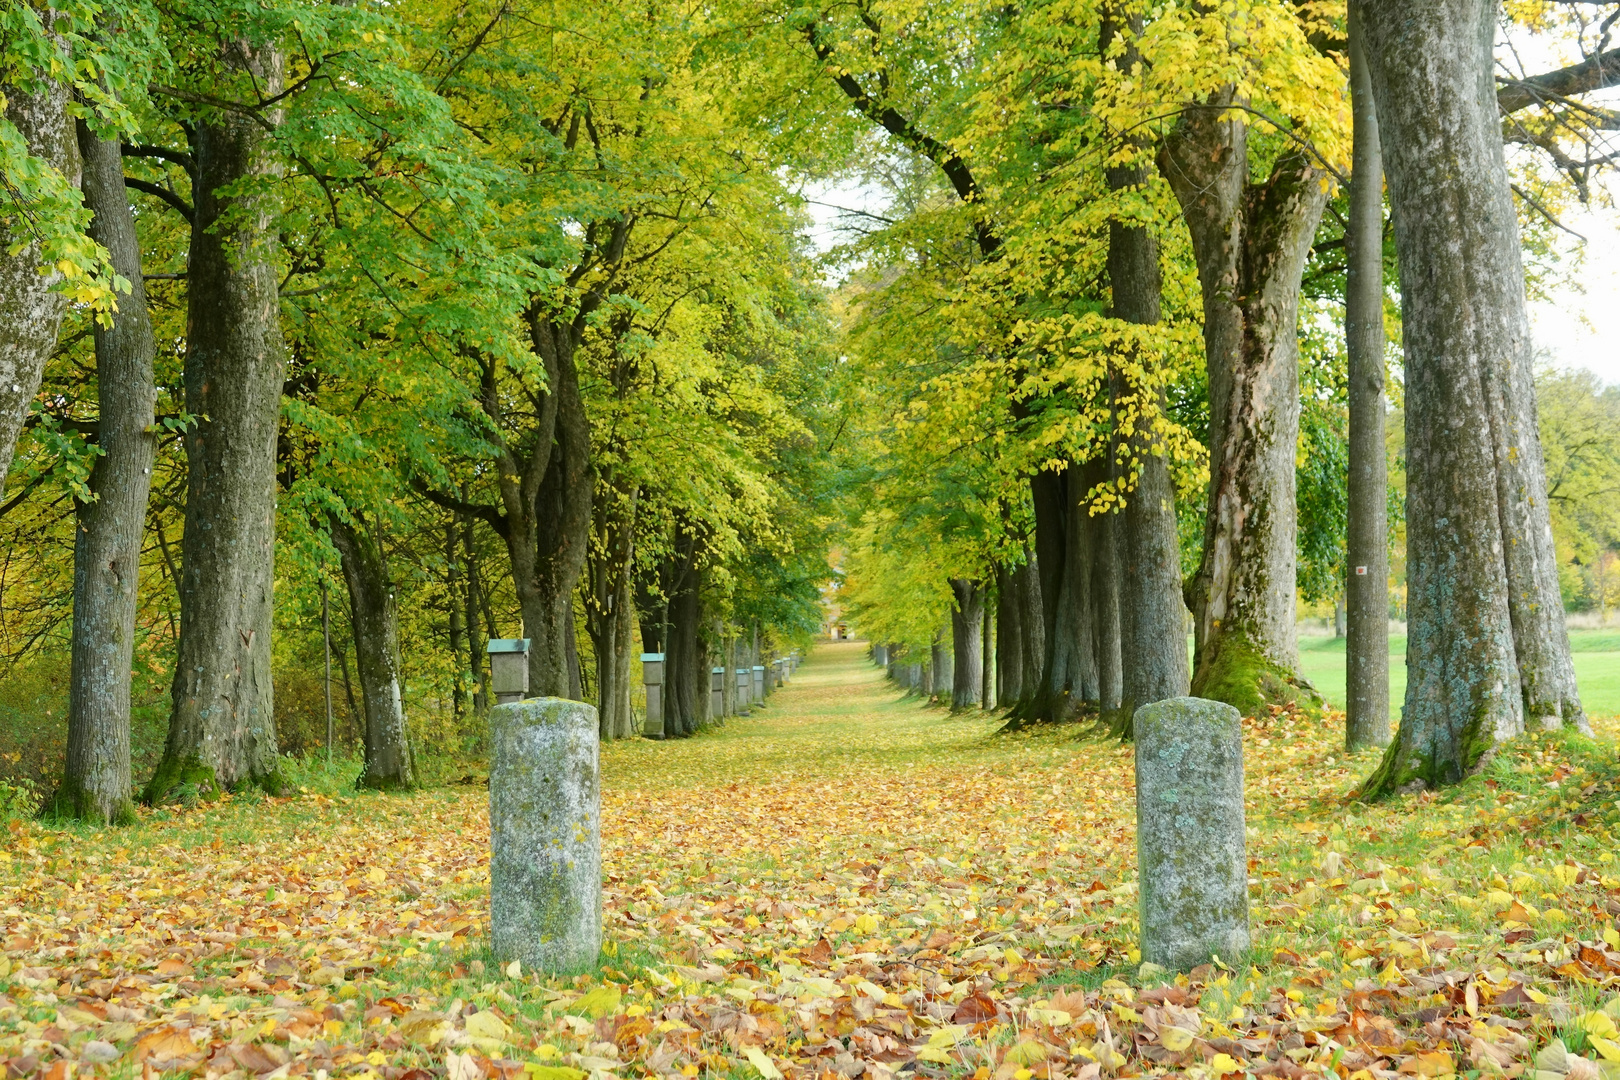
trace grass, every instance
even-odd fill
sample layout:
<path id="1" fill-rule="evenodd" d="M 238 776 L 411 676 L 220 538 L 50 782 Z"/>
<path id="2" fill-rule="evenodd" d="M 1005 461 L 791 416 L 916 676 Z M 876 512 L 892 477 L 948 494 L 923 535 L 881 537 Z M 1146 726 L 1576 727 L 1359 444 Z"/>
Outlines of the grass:
<path id="1" fill-rule="evenodd" d="M 1620 716 L 1620 631 L 1576 629 L 1570 631 L 1572 654 L 1583 704 L 1590 715 L 1606 717 Z M 1345 708 L 1345 639 L 1326 636 L 1311 636 L 1300 638 L 1302 672 L 1335 708 Z M 1405 691 L 1405 636 L 1392 636 L 1390 642 L 1390 696 L 1392 717 L 1398 717 Z"/>
<path id="2" fill-rule="evenodd" d="M 1521 1065 L 1551 1039 L 1597 1054 L 1590 1018 L 1620 986 L 1620 874 L 1613 831 L 1620 816 L 1615 720 L 1599 718 L 1597 741 L 1566 733 L 1529 735 L 1504 748 L 1485 773 L 1445 791 L 1366 807 L 1351 797 L 1377 756 L 1343 757 L 1339 721 L 1279 716 L 1244 723 L 1253 952 L 1246 962 L 1184 974 L 1144 971 L 1137 948 L 1132 748 L 1056 728 L 997 736 L 998 717 L 923 707 L 884 682 L 856 645 L 823 646 L 763 711 L 685 740 L 612 743 L 601 748 L 605 942 L 600 968 L 577 976 L 513 975 L 487 947 L 487 791 L 475 783 L 390 796 L 352 791 L 353 761 L 304 763 L 297 795 L 148 811 L 126 831 L 12 822 L 0 864 L 0 1067 L 18 1077 L 76 1059 L 79 1079 L 190 1071 L 219 1077 L 287 1062 L 293 1074 L 375 1080 L 468 1080 L 528 1065 L 575 1069 L 543 1079 L 762 1075 L 750 1049 L 791 1080 L 835 1074 L 889 1080 L 899 1065 L 933 1079 L 1046 1080 L 1109 1061 L 1125 1072 L 1209 1076 L 1222 1053 L 1246 1072 L 1283 1064 L 1364 1080 L 1401 1067 L 1428 1077 L 1480 1070 L 1480 1053 Z M 1190 1043 L 1165 1038 L 1164 1024 L 1193 1034 Z"/>

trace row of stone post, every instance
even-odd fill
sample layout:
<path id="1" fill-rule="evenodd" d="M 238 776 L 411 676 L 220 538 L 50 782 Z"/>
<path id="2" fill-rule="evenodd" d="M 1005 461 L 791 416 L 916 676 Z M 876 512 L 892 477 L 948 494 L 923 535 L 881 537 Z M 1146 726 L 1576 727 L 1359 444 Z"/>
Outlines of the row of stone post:
<path id="1" fill-rule="evenodd" d="M 517 959 L 530 969 L 575 973 L 596 964 L 603 938 L 597 710 L 584 703 L 554 698 L 504 701 L 490 711 L 491 945 L 503 965 Z M 1222 703 L 1184 696 L 1143 706 L 1134 715 L 1141 958 L 1167 969 L 1185 969 L 1216 957 L 1229 965 L 1238 963 L 1250 947 L 1241 719 L 1237 710 Z M 735 671 L 739 711 L 791 676 L 798 658 L 794 655 Z M 523 696 L 511 657 L 525 657 L 524 640 L 490 641 L 494 692 Z M 643 654 L 648 704 L 648 734 L 662 734 L 663 655 Z M 713 668 L 711 690 L 722 703 L 725 668 Z"/>
<path id="2" fill-rule="evenodd" d="M 722 666 L 713 667 L 710 672 L 711 716 L 717 718 L 733 714 L 740 715 L 763 703 L 766 697 L 789 679 L 798 662 L 797 652 L 785 657 L 774 659 L 769 664 L 735 668 L 736 688 L 731 714 L 727 712 L 724 689 L 726 668 Z M 643 732 L 646 737 L 660 739 L 665 735 L 664 712 L 665 662 L 663 653 L 642 653 L 641 657 L 646 701 L 646 712 Z M 526 667 L 523 684 L 526 690 Z"/>

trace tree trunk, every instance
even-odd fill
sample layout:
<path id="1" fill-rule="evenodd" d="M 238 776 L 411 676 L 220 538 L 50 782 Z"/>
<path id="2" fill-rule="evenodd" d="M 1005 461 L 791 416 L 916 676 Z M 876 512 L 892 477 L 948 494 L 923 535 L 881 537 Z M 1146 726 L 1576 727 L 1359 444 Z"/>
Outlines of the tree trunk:
<path id="1" fill-rule="evenodd" d="M 1164 447 L 1152 431 L 1139 426 L 1119 433 L 1136 468 L 1134 489 L 1128 491 L 1116 524 L 1119 542 L 1118 559 L 1119 638 L 1122 663 L 1120 705 L 1112 730 L 1121 737 L 1130 738 L 1135 711 L 1143 705 L 1189 693 L 1189 674 L 1184 631 L 1186 609 L 1182 597 L 1181 562 L 1173 484 Z M 1107 263 L 1114 317 L 1136 325 L 1156 325 L 1160 319 L 1162 283 L 1158 245 L 1150 230 L 1115 219 L 1110 222 Z M 1147 182 L 1146 168 L 1135 166 L 1108 169 L 1109 186 L 1115 191 L 1139 188 Z M 1166 409 L 1163 390 L 1126 386 L 1116 377 L 1113 393 L 1116 416 L 1120 416 L 1127 394 L 1152 394 L 1158 415 Z"/>
<path id="2" fill-rule="evenodd" d="M 998 565 L 996 569 L 997 581 L 996 659 L 998 696 L 1001 704 L 1014 704 L 1022 698 L 1023 657 L 1022 598 L 1020 588 L 1015 578 L 1018 568 L 1010 571 Z"/>
<path id="3" fill-rule="evenodd" d="M 399 675 L 397 616 L 393 586 L 381 538 L 356 517 L 355 524 L 329 515 L 330 536 L 339 553 L 350 600 L 350 612 L 364 715 L 364 766 L 357 787 L 384 790 L 410 789 L 416 785 L 404 714 Z"/>
<path id="4" fill-rule="evenodd" d="M 487 642 L 481 621 L 482 588 L 476 549 L 475 523 L 470 515 L 463 515 L 462 521 L 461 542 L 465 560 L 466 582 L 465 613 L 468 637 L 467 642 L 469 669 L 472 673 L 473 690 L 472 695 L 474 713 L 482 717 L 489 705 L 485 672 Z M 493 625 L 488 628 L 493 634 Z"/>
<path id="5" fill-rule="evenodd" d="M 634 488 L 628 492 L 615 491 L 607 480 L 602 501 L 605 510 L 592 524 L 593 537 L 587 564 L 589 594 L 586 605 L 587 627 L 596 654 L 599 731 L 602 739 L 627 738 L 635 732 L 631 716 L 630 629 L 635 616 L 632 597 L 631 577 L 634 548 L 634 524 L 640 489 Z"/>
<path id="6" fill-rule="evenodd" d="M 1550 534 L 1534 401 L 1518 227 L 1506 172 L 1492 71 L 1498 5 L 1490 0 L 1444 0 L 1418 8 L 1382 0 L 1356 0 L 1357 24 L 1364 34 L 1399 255 L 1405 356 L 1408 493 L 1408 684 L 1399 732 L 1364 790 L 1371 796 L 1453 782 L 1481 768 L 1500 741 L 1522 732 L 1527 705 L 1531 715 L 1581 722 L 1560 604 L 1544 579 Z"/>
<path id="7" fill-rule="evenodd" d="M 1221 110 L 1240 101 L 1229 87 L 1204 105 L 1189 109 L 1162 147 L 1159 166 L 1179 200 L 1192 239 L 1202 288 L 1210 406 L 1210 478 L 1203 561 L 1191 588 L 1197 651 L 1191 692 L 1233 704 L 1247 715 L 1258 715 L 1268 703 L 1292 703 L 1316 709 L 1321 699 L 1299 676 L 1295 612 L 1296 521 L 1294 476 L 1299 411 L 1297 317 L 1301 272 L 1327 199 L 1323 172 L 1300 152 L 1283 153 L 1264 182 L 1248 184 L 1247 122 Z"/>
<path id="8" fill-rule="evenodd" d="M 1034 681 L 1025 685 L 1034 689 L 1009 721 L 1015 727 L 1044 722 L 1063 722 L 1073 718 L 1083 701 L 1083 657 L 1090 653 L 1091 615 L 1087 602 L 1089 590 L 1076 549 L 1080 541 L 1074 531 L 1084 527 L 1077 516 L 1075 489 L 1080 482 L 1073 467 L 1059 470 L 1044 470 L 1029 479 L 1036 523 L 1036 555 L 1030 580 L 1038 582 L 1043 651 L 1038 655 L 1039 673 Z"/>
<path id="9" fill-rule="evenodd" d="M 946 698 L 954 684 L 955 659 L 947 642 L 952 634 L 948 627 L 934 633 L 930 650 L 930 668 L 932 675 L 930 698 Z"/>
<path id="10" fill-rule="evenodd" d="M 695 734 L 701 721 L 699 698 L 708 694 L 707 652 L 702 640 L 700 541 L 692 532 L 678 525 L 664 586 L 668 599 L 668 640 L 665 644 L 664 681 L 665 734 L 668 738 Z M 701 686 L 697 675 L 702 670 Z"/>
<path id="11" fill-rule="evenodd" d="M 986 598 L 981 602 L 982 612 L 982 623 L 980 639 L 982 652 L 981 663 L 981 680 L 980 703 L 983 710 L 992 710 L 996 706 L 996 685 L 995 680 L 996 666 L 994 617 L 996 605 Z M 984 588 L 988 592 L 992 586 L 988 582 Z"/>
<path id="12" fill-rule="evenodd" d="M 94 214 L 89 234 L 108 250 L 114 272 L 131 282 L 131 294 L 120 297 L 111 328 L 95 327 L 97 393 L 100 415 L 98 442 L 101 451 L 88 480 L 94 500 L 77 506 L 68 746 L 64 778 L 52 804 L 54 814 L 108 824 L 133 822 L 130 733 L 130 691 L 140 560 L 155 443 L 154 337 L 144 291 L 139 241 L 125 188 L 119 143 L 98 139 L 82 121 L 78 124 L 85 204 Z"/>
<path id="13" fill-rule="evenodd" d="M 1390 742 L 1388 639 L 1387 477 L 1385 434 L 1383 283 L 1383 175 L 1376 113 L 1358 13 L 1353 8 L 1348 21 L 1353 125 L 1353 170 L 1346 232 L 1346 329 L 1349 415 L 1347 517 L 1347 576 L 1343 608 L 1347 679 L 1346 746 L 1351 751 Z"/>
<path id="14" fill-rule="evenodd" d="M 952 692 L 952 709 L 964 709 L 979 705 L 982 700 L 984 675 L 983 660 L 983 626 L 985 618 L 985 586 L 981 582 L 962 579 L 949 579 L 955 602 L 952 612 L 952 626 L 954 661 Z"/>
<path id="15" fill-rule="evenodd" d="M 1040 575 L 1037 554 L 1026 548 L 1026 561 L 1013 572 L 1021 607 L 1020 625 L 1023 632 L 1023 644 L 1020 650 L 1023 662 L 1021 683 L 1022 691 L 1018 703 L 1019 707 L 1027 707 L 1039 691 L 1046 648 Z"/>
<path id="16" fill-rule="evenodd" d="M 253 783 L 275 793 L 282 789 L 274 722 L 271 665 L 277 429 L 285 360 L 279 310 L 274 149 L 259 117 L 221 108 L 196 122 L 192 135 L 195 210 L 188 267 L 188 325 L 184 378 L 186 410 L 198 419 L 185 435 L 188 475 L 180 589 L 181 619 L 166 752 L 143 797 L 155 803 L 187 783 L 203 794 Z M 230 63 L 248 71 L 265 96 L 281 92 L 283 59 L 271 44 L 256 48 L 237 40 L 224 49 Z"/>
<path id="17" fill-rule="evenodd" d="M 445 524 L 445 546 L 447 598 L 447 610 L 451 655 L 455 659 L 466 655 L 466 638 L 463 576 L 458 559 L 458 542 L 456 522 L 452 520 Z M 463 678 L 458 674 L 452 686 L 452 715 L 459 721 L 464 714 L 467 697 L 467 687 Z"/>
<path id="18" fill-rule="evenodd" d="M 1082 572 L 1089 570 L 1092 576 L 1093 620 L 1093 637 L 1098 675 L 1098 708 L 1103 717 L 1111 716 L 1120 709 L 1122 690 L 1122 655 L 1119 580 L 1120 559 L 1119 554 L 1120 529 L 1116 512 L 1091 516 L 1083 503 L 1077 512 L 1089 515 L 1096 544 L 1091 567 L 1082 567 Z"/>
<path id="19" fill-rule="evenodd" d="M 0 482 L 7 475 L 20 431 L 40 387 L 44 366 L 57 344 L 58 331 L 69 300 L 54 288 L 64 280 L 58 270 L 46 264 L 37 231 L 20 215 L 0 224 Z M 61 173 L 73 187 L 80 184 L 80 158 L 73 120 L 66 111 L 71 92 L 68 83 L 55 78 L 41 78 L 34 91 L 26 94 L 14 85 L 0 85 L 6 115 L 26 143 L 28 154 Z M 40 13 L 65 69 L 72 66 L 64 42 L 48 30 L 60 16 L 47 7 Z"/>

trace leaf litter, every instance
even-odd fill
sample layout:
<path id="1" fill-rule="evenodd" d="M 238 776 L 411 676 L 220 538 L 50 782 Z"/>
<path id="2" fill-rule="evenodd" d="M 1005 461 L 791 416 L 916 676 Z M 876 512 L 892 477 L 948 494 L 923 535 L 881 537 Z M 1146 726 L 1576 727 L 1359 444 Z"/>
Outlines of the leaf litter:
<path id="1" fill-rule="evenodd" d="M 538 975 L 487 953 L 487 802 L 477 786 L 387 797 L 331 791 L 146 814 L 136 829 L 94 832 L 10 821 L 0 860 L 0 1066 L 8 1078 L 192 1076 L 380 1080 L 558 1080 L 716 1076 L 748 1080 L 906 1080 L 910 1077 L 1018 1080 L 1149 1075 L 1379 1078 L 1478 1076 L 1620 1080 L 1620 876 L 1612 830 L 1620 811 L 1612 721 L 1595 742 L 1561 734 L 1527 737 L 1457 790 L 1367 807 L 1349 797 L 1375 757 L 1343 758 L 1340 715 L 1319 721 L 1280 713 L 1245 723 L 1253 952 L 1175 975 L 1141 963 L 1136 947 L 1133 782 L 1129 747 L 1080 738 L 1072 727 L 1000 737 L 994 720 L 923 708 L 881 683 L 855 646 L 824 646 L 765 712 L 692 740 L 603 747 L 606 945 L 599 969 L 571 977 Z"/>

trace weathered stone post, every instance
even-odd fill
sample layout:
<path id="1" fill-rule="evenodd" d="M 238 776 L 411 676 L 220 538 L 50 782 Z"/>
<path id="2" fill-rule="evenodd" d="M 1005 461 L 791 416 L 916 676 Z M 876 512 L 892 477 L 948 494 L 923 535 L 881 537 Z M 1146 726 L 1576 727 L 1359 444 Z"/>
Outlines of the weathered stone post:
<path id="1" fill-rule="evenodd" d="M 739 714 L 751 710 L 752 700 L 751 689 L 752 685 L 751 672 L 747 667 L 739 667 L 734 670 L 735 681 L 736 707 Z"/>
<path id="2" fill-rule="evenodd" d="M 770 674 L 773 688 L 779 688 L 784 685 L 785 679 L 785 661 L 781 659 L 777 659 L 772 662 Z"/>
<path id="3" fill-rule="evenodd" d="M 528 661 L 529 639 L 489 639 L 487 647 L 491 668 L 491 690 L 498 705 L 519 701 L 528 695 Z"/>
<path id="4" fill-rule="evenodd" d="M 756 703 L 763 703 L 766 697 L 767 691 L 764 673 L 765 669 L 763 665 L 756 665 L 752 667 L 753 699 Z"/>
<path id="5" fill-rule="evenodd" d="M 646 738 L 662 739 L 665 733 L 662 694 L 664 655 L 660 653 L 643 653 L 640 658 L 642 663 L 646 701 L 646 714 L 643 733 Z"/>
<path id="6" fill-rule="evenodd" d="M 1222 960 L 1235 965 L 1250 947 L 1241 727 L 1239 710 L 1225 703 L 1182 696 L 1143 706 L 1134 715 L 1141 950 L 1142 959 L 1170 969 L 1188 969 L 1218 954 Z"/>
<path id="7" fill-rule="evenodd" d="M 712 667 L 711 672 L 711 714 L 714 719 L 722 719 L 726 714 L 724 696 L 724 667 Z"/>
<path id="8" fill-rule="evenodd" d="M 602 939 L 602 894 L 600 848 L 598 710 L 585 703 L 549 697 L 496 706 L 490 710 L 490 890 L 492 950 L 503 965 L 517 959 L 528 969 L 575 972 L 596 963 Z"/>

